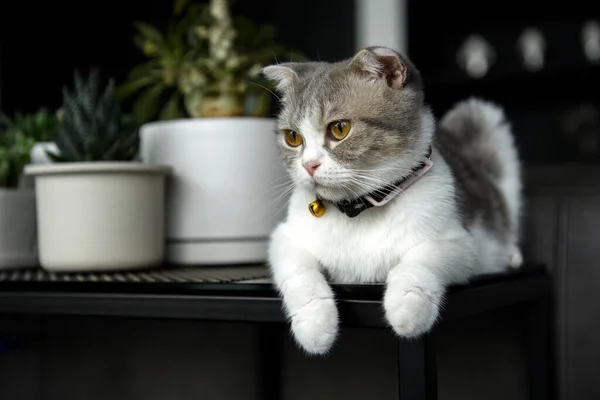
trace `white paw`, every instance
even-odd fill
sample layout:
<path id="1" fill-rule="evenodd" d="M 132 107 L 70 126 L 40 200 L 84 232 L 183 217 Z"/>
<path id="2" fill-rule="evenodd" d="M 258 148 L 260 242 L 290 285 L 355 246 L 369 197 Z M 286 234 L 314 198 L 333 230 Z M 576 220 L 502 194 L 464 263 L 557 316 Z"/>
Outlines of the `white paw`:
<path id="1" fill-rule="evenodd" d="M 431 329 L 438 317 L 439 313 L 439 304 L 441 300 L 441 295 L 434 293 L 427 293 L 421 288 L 396 289 L 392 288 L 387 290 L 384 300 L 384 306 L 387 319 L 397 335 L 408 338 L 417 337 Z"/>
<path id="2" fill-rule="evenodd" d="M 510 257 L 509 266 L 514 269 L 521 267 L 523 263 L 523 257 L 521 252 L 519 248 L 515 246 L 512 250 Z"/>
<path id="3" fill-rule="evenodd" d="M 292 314 L 292 321 L 291 326 L 295 339 L 298 343 L 307 353 L 320 355 L 325 354 L 330 350 L 338 334 L 338 312 L 334 299 L 323 299 L 315 298 Z"/>

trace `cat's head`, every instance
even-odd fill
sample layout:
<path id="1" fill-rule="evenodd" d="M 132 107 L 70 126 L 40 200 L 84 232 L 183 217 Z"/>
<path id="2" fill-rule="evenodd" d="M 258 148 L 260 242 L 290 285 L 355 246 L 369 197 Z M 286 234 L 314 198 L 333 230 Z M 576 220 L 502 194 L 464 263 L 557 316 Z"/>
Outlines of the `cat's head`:
<path id="1" fill-rule="evenodd" d="M 282 109 L 278 118 L 277 137 L 285 164 L 296 185 L 312 186 L 322 198 L 334 201 L 358 197 L 392 183 L 405 176 L 422 160 L 430 145 L 433 121 L 428 110 L 424 105 L 420 73 L 409 60 L 392 50 L 384 47 L 362 49 L 351 58 L 337 63 L 311 62 L 278 64 L 265 67 L 262 73 L 274 83 L 281 96 Z"/>

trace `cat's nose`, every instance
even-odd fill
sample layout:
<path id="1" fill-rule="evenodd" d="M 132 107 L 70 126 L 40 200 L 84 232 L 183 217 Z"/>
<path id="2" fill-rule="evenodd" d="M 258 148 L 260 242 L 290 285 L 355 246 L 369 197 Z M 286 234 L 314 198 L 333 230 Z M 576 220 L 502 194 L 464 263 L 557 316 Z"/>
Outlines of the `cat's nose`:
<path id="1" fill-rule="evenodd" d="M 303 166 L 309 175 L 312 177 L 315 173 L 317 169 L 321 164 L 317 161 L 309 161 L 304 163 L 303 162 Z"/>

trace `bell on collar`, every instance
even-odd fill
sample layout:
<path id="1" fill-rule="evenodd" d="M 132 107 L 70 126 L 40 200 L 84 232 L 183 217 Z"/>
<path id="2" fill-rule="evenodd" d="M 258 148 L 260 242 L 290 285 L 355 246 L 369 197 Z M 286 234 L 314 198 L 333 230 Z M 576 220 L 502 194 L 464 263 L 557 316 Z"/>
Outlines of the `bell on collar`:
<path id="1" fill-rule="evenodd" d="M 322 200 L 317 199 L 309 204 L 309 210 L 313 216 L 318 218 L 324 215 L 326 211 L 326 207 L 325 206 L 321 201 Z"/>

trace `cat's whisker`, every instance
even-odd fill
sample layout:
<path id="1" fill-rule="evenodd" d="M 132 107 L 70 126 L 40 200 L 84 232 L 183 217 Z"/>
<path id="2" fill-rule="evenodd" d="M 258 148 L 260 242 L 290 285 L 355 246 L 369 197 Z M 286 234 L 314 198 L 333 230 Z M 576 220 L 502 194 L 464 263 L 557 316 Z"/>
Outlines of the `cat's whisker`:
<path id="1" fill-rule="evenodd" d="M 280 207 L 277 210 L 274 215 L 275 220 L 276 219 L 282 211 L 287 210 L 291 201 L 291 197 L 288 197 L 287 201 Z"/>
<path id="2" fill-rule="evenodd" d="M 386 165 L 388 166 L 384 166 L 373 168 L 360 169 L 358 168 L 347 168 L 346 166 L 346 170 L 352 172 L 356 171 L 357 172 L 362 172 L 381 171 L 396 170 L 403 169 L 403 167 L 396 165 Z"/>
<path id="3" fill-rule="evenodd" d="M 389 185 L 390 183 L 379 178 L 368 176 L 358 175 L 350 178 L 356 183 L 366 186 L 373 187 L 373 189 L 376 189 L 384 187 Z"/>
<path id="4" fill-rule="evenodd" d="M 282 194 L 284 195 L 288 192 L 292 191 L 294 189 L 294 185 L 293 182 L 291 182 L 286 185 L 282 185 L 278 188 L 276 188 L 276 192 L 281 196 Z"/>
<path id="5" fill-rule="evenodd" d="M 293 182 L 293 178 L 288 175 L 285 175 L 271 181 L 271 185 L 270 188 L 272 189 L 280 187 Z"/>
<path id="6" fill-rule="evenodd" d="M 273 95 L 277 100 L 281 101 L 281 98 L 276 94 L 272 91 L 263 85 L 260 84 L 256 82 L 244 80 L 246 81 L 243 82 L 247 83 L 251 83 L 264 89 Z"/>
<path id="7" fill-rule="evenodd" d="M 278 182 L 279 181 L 283 179 L 291 179 L 289 180 L 293 179 L 290 175 L 286 174 L 284 175 L 283 175 L 273 180 L 272 183 Z"/>
<path id="8" fill-rule="evenodd" d="M 294 187 L 293 183 L 292 183 L 287 187 L 285 187 L 282 191 L 276 198 L 271 201 L 271 206 L 275 205 L 278 202 L 293 191 Z"/>
<path id="9" fill-rule="evenodd" d="M 393 171 L 397 171 L 402 170 L 402 168 L 394 166 L 390 166 L 392 167 L 377 168 L 373 169 L 347 169 L 350 173 L 361 172 L 370 172 Z"/>
<path id="10" fill-rule="evenodd" d="M 369 182 L 362 181 L 354 177 L 350 177 L 350 182 L 357 186 L 362 187 L 365 191 L 369 193 L 386 194 L 382 189 L 382 187 L 386 185 L 385 183 L 381 182 Z"/>
<path id="11" fill-rule="evenodd" d="M 268 191 L 270 193 L 278 190 L 289 185 L 293 185 L 295 183 L 291 180 L 287 180 L 287 181 L 282 182 L 269 186 Z"/>
<path id="12" fill-rule="evenodd" d="M 363 181 L 373 182 L 380 186 L 385 186 L 390 184 L 398 180 L 405 175 L 397 174 L 390 176 L 382 177 L 365 174 L 360 173 L 356 173 L 351 176 L 355 179 Z"/>
<path id="13" fill-rule="evenodd" d="M 293 181 L 291 180 L 287 180 L 289 181 L 286 181 L 270 187 L 269 190 L 274 190 L 288 185 L 293 184 Z"/>
<path id="14" fill-rule="evenodd" d="M 353 177 L 371 181 L 376 182 L 379 184 L 386 185 L 390 182 L 385 180 L 381 177 L 380 177 L 369 175 L 358 173 L 357 173 L 353 175 Z"/>
<path id="15" fill-rule="evenodd" d="M 362 196 L 368 193 L 384 194 L 384 193 L 377 189 L 369 187 L 365 187 L 363 186 L 360 191 L 360 194 L 358 194 L 358 191 L 354 191 L 355 193 L 355 197 L 357 198 Z"/>
<path id="16" fill-rule="evenodd" d="M 282 198 L 280 199 L 276 202 L 271 202 L 271 205 L 270 203 L 269 208 L 272 208 L 278 210 L 284 208 L 288 208 L 288 207 L 290 199 L 289 196 L 285 201 L 281 201 L 285 199 Z"/>
<path id="17" fill-rule="evenodd" d="M 344 192 L 348 194 L 349 198 L 356 198 L 360 197 L 360 196 L 356 190 L 354 190 L 355 188 L 346 184 L 347 185 L 342 185 L 341 187 Z M 351 184 L 355 182 L 350 181 L 349 183 Z"/>

